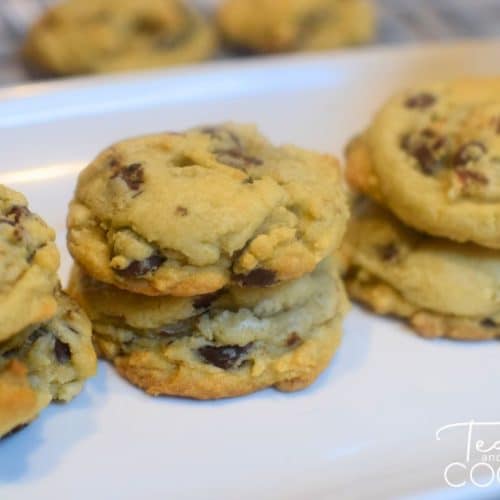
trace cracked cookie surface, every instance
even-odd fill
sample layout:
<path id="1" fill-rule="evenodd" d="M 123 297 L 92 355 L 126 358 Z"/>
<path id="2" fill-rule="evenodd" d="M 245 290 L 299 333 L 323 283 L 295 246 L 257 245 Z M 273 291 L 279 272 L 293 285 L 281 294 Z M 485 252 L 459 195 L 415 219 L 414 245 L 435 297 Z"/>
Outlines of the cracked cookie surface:
<path id="1" fill-rule="evenodd" d="M 81 173 L 68 216 L 68 246 L 75 260 L 95 279 L 141 294 L 188 296 L 213 292 L 230 283 L 246 287 L 264 287 L 299 277 L 309 272 L 338 246 L 344 233 L 348 210 L 338 165 L 332 157 L 311 152 L 292 146 L 274 147 L 251 126 L 226 124 L 189 130 L 183 133 L 167 133 L 125 140 L 106 149 Z"/>
<path id="2" fill-rule="evenodd" d="M 53 400 L 70 401 L 81 389 L 85 380 L 94 374 L 96 369 L 96 356 L 92 343 L 90 322 L 79 306 L 62 292 L 57 292 L 56 297 L 58 307 L 55 316 L 48 321 L 41 324 L 29 327 L 6 340 L 0 342 L 0 436 L 5 434 L 22 425 L 28 423 L 45 407 Z"/>
<path id="3" fill-rule="evenodd" d="M 471 244 L 463 244 L 419 233 L 400 222 L 391 214 L 365 198 L 356 200 L 353 214 L 341 252 L 344 262 L 346 287 L 351 297 L 364 303 L 379 314 L 391 314 L 405 318 L 417 332 L 428 337 L 442 336 L 460 339 L 481 340 L 500 336 L 500 267 L 496 251 Z"/>
<path id="4" fill-rule="evenodd" d="M 372 3 L 367 0 L 224 0 L 218 11 L 218 24 L 227 42 L 237 48 L 253 52 L 275 52 L 321 50 L 366 42 L 373 37 L 375 24 Z"/>
<path id="5" fill-rule="evenodd" d="M 341 340 L 340 324 L 346 308 L 346 302 L 341 281 L 336 277 L 330 258 L 320 264 L 314 272 L 296 280 L 261 290 L 231 287 L 214 294 L 188 298 L 138 296 L 94 281 L 76 267 L 73 271 L 68 290 L 87 311 L 93 323 L 94 340 L 100 355 L 112 361 L 122 376 L 153 395 L 166 394 L 206 399 L 236 396 L 271 386 L 284 390 L 297 390 L 310 384 L 328 364 Z"/>
<path id="6" fill-rule="evenodd" d="M 67 0 L 46 12 L 30 31 L 24 49 L 25 57 L 32 63 L 48 72 L 62 75 L 114 71 L 170 65 L 202 60 L 211 56 L 216 48 L 216 37 L 213 29 L 203 17 L 179 0 Z"/>
<path id="7" fill-rule="evenodd" d="M 59 255 L 54 243 L 55 233 L 38 216 L 30 211 L 24 196 L 0 184 L 0 343 L 29 325 L 47 320 L 55 313 L 57 305 L 53 295 L 58 283 L 56 272 L 59 265 Z"/>
<path id="8" fill-rule="evenodd" d="M 348 165 L 346 177 L 355 188 L 382 202 L 406 223 L 422 231 L 461 242 L 469 241 L 492 248 L 500 248 L 500 79 L 473 79 L 423 86 L 396 95 L 383 107 L 366 133 L 351 144 L 347 151 Z"/>

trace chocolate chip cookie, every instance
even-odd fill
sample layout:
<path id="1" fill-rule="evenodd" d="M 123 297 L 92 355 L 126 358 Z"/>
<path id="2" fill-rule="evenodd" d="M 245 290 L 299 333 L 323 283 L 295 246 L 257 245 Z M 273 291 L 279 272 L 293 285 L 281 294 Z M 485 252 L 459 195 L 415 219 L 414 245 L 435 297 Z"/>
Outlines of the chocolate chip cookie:
<path id="1" fill-rule="evenodd" d="M 0 342 L 28 326 L 48 319 L 55 313 L 57 304 L 54 298 L 54 292 L 58 283 L 56 272 L 59 265 L 59 255 L 54 243 L 55 233 L 37 215 L 31 212 L 24 196 L 0 184 Z"/>
<path id="2" fill-rule="evenodd" d="M 422 86 L 401 93 L 390 99 L 378 114 L 367 132 L 353 142 L 348 149 L 348 178 L 352 185 L 383 203 L 406 223 L 422 231 L 461 242 L 469 241 L 492 248 L 500 248 L 500 78 L 481 79 L 477 78 Z"/>
<path id="3" fill-rule="evenodd" d="M 362 43 L 371 39 L 374 34 L 374 14 L 371 1 L 365 0 L 224 0 L 218 11 L 218 24 L 225 40 L 231 45 L 241 50 L 264 53 L 298 51 L 321 50 Z"/>
<path id="4" fill-rule="evenodd" d="M 100 354 L 113 362 L 119 373 L 131 382 L 153 395 L 165 394 L 203 399 L 210 399 L 237 396 L 271 386 L 287 391 L 298 390 L 312 383 L 329 362 L 341 341 L 340 323 L 346 308 L 343 287 L 332 266 L 331 259 L 326 259 L 311 273 L 296 280 L 265 289 L 230 287 L 213 294 L 187 298 L 139 296 L 95 281 L 76 267 L 73 271 L 68 290 L 87 311 L 93 322 L 94 341 Z"/>
<path id="5" fill-rule="evenodd" d="M 157 67 L 202 60 L 210 57 L 216 49 L 216 36 L 213 28 L 200 14 L 189 8 L 180 0 L 67 0 L 48 10 L 32 28 L 25 43 L 24 52 L 26 59 L 32 64 L 48 73 L 64 75 L 118 71 L 130 69 Z"/>
<path id="6" fill-rule="evenodd" d="M 16 428 L 30 422 L 45 407 L 53 400 L 69 401 L 80 391 L 85 380 L 94 374 L 96 369 L 96 358 L 91 339 L 91 325 L 87 317 L 77 304 L 61 292 L 57 292 L 55 296 L 57 303 L 56 315 L 46 322 L 28 327 L 16 334 L 0 341 L 0 436 L 10 432 Z"/>
<path id="7" fill-rule="evenodd" d="M 472 244 L 462 244 L 420 233 L 404 225 L 391 214 L 365 198 L 357 200 L 342 250 L 346 270 L 345 279 L 351 297 L 364 303 L 379 314 L 391 314 L 406 318 L 414 329 L 424 336 L 476 340 L 500 337 L 500 269 L 497 251 Z"/>
<path id="8" fill-rule="evenodd" d="M 338 247 L 344 232 L 348 211 L 337 162 L 334 158 L 290 146 L 274 147 L 251 126 L 227 124 L 188 130 L 182 133 L 166 133 L 125 140 L 106 149 L 81 173 L 68 216 L 68 247 L 75 260 L 95 279 L 141 294 L 187 296 L 211 293 L 229 284 L 237 284 L 243 287 L 264 287 L 297 278 L 313 270 L 318 263 Z"/>

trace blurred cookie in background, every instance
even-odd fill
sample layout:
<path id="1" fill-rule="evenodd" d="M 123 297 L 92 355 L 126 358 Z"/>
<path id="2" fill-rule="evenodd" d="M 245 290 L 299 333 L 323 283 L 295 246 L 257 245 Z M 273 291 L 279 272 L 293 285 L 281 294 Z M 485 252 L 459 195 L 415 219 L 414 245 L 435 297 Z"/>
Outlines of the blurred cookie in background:
<path id="1" fill-rule="evenodd" d="M 66 75 L 107 72 L 142 68 L 159 67 L 204 60 L 212 56 L 217 46 L 215 31 L 201 15 L 177 0 L 68 0 L 48 10 L 32 27 L 27 36 L 23 50 L 26 61 L 35 68 L 51 74 Z"/>
<path id="2" fill-rule="evenodd" d="M 225 0 L 221 5 L 217 14 L 218 25 L 223 37 L 227 44 L 237 49 L 254 53 L 267 53 L 324 50 L 338 47 L 358 44 L 369 41 L 374 37 L 375 27 L 375 16 L 373 4 L 368 0 Z"/>

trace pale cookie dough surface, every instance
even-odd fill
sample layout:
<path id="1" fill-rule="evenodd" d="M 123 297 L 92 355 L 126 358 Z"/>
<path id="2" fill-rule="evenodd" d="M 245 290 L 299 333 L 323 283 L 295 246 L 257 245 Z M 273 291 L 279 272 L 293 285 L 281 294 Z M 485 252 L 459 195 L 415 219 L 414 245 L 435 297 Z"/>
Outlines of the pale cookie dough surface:
<path id="1" fill-rule="evenodd" d="M 329 260 L 319 265 L 313 273 L 297 280 L 259 291 L 234 288 L 222 291 L 218 294 L 196 298 L 142 297 L 135 308 L 128 313 L 122 310 L 133 302 L 131 293 L 101 287 L 76 269 L 72 275 L 69 291 L 86 309 L 93 322 L 94 340 L 100 354 L 112 361 L 120 374 L 152 395 L 166 394 L 206 399 L 236 396 L 274 385 L 283 390 L 297 390 L 310 384 L 329 362 L 340 341 L 340 323 L 346 308 L 346 301 L 341 283 Z M 111 309 L 103 305 L 112 303 Z"/>
<path id="2" fill-rule="evenodd" d="M 55 233 L 38 216 L 30 211 L 23 195 L 0 185 L 0 343 L 29 325 L 47 320 L 55 313 L 57 305 L 53 295 L 59 281 L 56 274 L 59 264 L 59 255 L 54 243 Z"/>
<path id="3" fill-rule="evenodd" d="M 337 161 L 331 157 L 291 146 L 275 147 L 250 126 L 226 124 L 218 126 L 194 129 L 181 133 L 167 133 L 126 140 L 106 149 L 81 173 L 68 216 L 68 247 L 73 256 L 86 272 L 98 280 L 141 294 L 189 296 L 213 292 L 230 283 L 236 283 L 244 287 L 263 287 L 299 277 L 309 272 L 338 246 L 344 233 L 348 210 Z"/>
<path id="4" fill-rule="evenodd" d="M 462 242 L 470 241 L 487 247 L 500 248 L 500 78 L 494 79 L 474 79 L 422 86 L 396 95 L 383 107 L 366 133 L 348 148 L 348 178 L 352 184 L 386 205 L 401 219 L 411 226 L 428 233 Z"/>
<path id="5" fill-rule="evenodd" d="M 47 322 L 27 328 L 16 335 L 0 343 L 0 436 L 30 421 L 46 406 L 53 400 L 68 401 L 79 393 L 85 380 L 96 372 L 96 356 L 92 343 L 90 321 L 77 304 L 59 291 L 56 296 L 58 308 L 54 317 Z"/>
<path id="6" fill-rule="evenodd" d="M 115 71 L 139 68 L 157 67 L 208 59 L 214 52 L 217 46 L 215 31 L 203 17 L 189 8 L 180 0 L 67 0 L 48 10 L 32 28 L 25 43 L 24 54 L 30 62 L 48 72 L 61 75 Z"/>
<path id="7" fill-rule="evenodd" d="M 347 287 L 352 297 L 366 303 L 379 314 L 393 314 L 410 319 L 411 324 L 421 333 L 428 336 L 442 336 L 479 339 L 500 336 L 500 261 L 498 252 L 471 244 L 461 244 L 419 233 L 404 225 L 388 212 L 366 199 L 359 199 L 356 204 L 342 249 Z"/>
<path id="8" fill-rule="evenodd" d="M 276 52 L 322 50 L 366 42 L 373 38 L 375 29 L 375 17 L 372 2 L 368 0 L 224 0 L 218 11 L 218 24 L 226 41 L 237 48 L 254 52 Z"/>

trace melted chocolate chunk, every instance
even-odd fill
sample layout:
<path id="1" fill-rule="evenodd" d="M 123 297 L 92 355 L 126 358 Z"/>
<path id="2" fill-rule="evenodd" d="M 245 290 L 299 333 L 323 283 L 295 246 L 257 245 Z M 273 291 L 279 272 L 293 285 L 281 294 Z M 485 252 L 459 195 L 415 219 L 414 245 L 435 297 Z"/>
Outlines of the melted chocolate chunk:
<path id="1" fill-rule="evenodd" d="M 141 163 L 134 163 L 124 167 L 120 168 L 112 177 L 113 178 L 119 177 L 124 181 L 131 190 L 138 190 L 144 181 L 144 172 Z"/>
<path id="2" fill-rule="evenodd" d="M 32 332 L 28 338 L 28 343 L 32 344 L 33 343 L 41 337 L 48 334 L 49 332 L 42 327 L 39 328 L 33 332 Z"/>
<path id="3" fill-rule="evenodd" d="M 286 346 L 289 347 L 294 347 L 301 343 L 302 341 L 301 337 L 295 332 L 292 332 L 287 338 L 286 342 Z"/>
<path id="4" fill-rule="evenodd" d="M 456 170 L 457 175 L 462 182 L 462 183 L 466 184 L 471 182 L 483 185 L 487 185 L 489 182 L 487 177 L 480 173 L 475 171 L 468 170 L 464 168 L 461 168 Z"/>
<path id="5" fill-rule="evenodd" d="M 223 289 L 215 292 L 198 296 L 193 302 L 193 307 L 196 309 L 204 309 L 209 308 L 214 301 L 223 294 Z"/>
<path id="6" fill-rule="evenodd" d="M 64 364 L 68 362 L 71 358 L 71 353 L 69 345 L 63 342 L 56 337 L 54 347 L 54 353 L 56 358 L 59 363 Z"/>
<path id="7" fill-rule="evenodd" d="M 234 280 L 240 285 L 244 287 L 265 287 L 270 286 L 276 283 L 276 272 L 274 271 L 262 268 L 257 268 L 246 274 L 238 274 L 234 275 Z"/>
<path id="8" fill-rule="evenodd" d="M 254 182 L 253 178 L 249 177 L 248 177 L 242 181 L 244 185 L 245 184 L 254 184 Z"/>
<path id="9" fill-rule="evenodd" d="M 423 173 L 427 175 L 432 175 L 438 171 L 443 165 L 441 161 L 435 157 L 433 153 L 426 145 L 422 144 L 415 149 L 412 154 L 418 162 L 420 166 Z"/>
<path id="10" fill-rule="evenodd" d="M 393 242 L 387 244 L 378 246 L 377 251 L 381 259 L 386 262 L 390 261 L 394 261 L 399 255 L 399 250 L 397 245 Z"/>
<path id="11" fill-rule="evenodd" d="M 446 137 L 442 136 L 439 137 L 438 136 L 434 142 L 433 142 L 431 146 L 434 152 L 446 146 L 448 142 L 448 140 Z"/>
<path id="12" fill-rule="evenodd" d="M 233 149 L 221 150 L 215 150 L 216 158 L 218 162 L 240 169 L 245 169 L 245 167 L 262 165 L 263 161 L 253 156 L 247 155 L 240 149 L 234 148 Z"/>
<path id="13" fill-rule="evenodd" d="M 453 158 L 452 163 L 454 167 L 465 166 L 468 162 L 476 160 L 481 156 L 487 152 L 486 146 L 482 143 L 478 141 L 471 141 L 461 146 Z"/>
<path id="14" fill-rule="evenodd" d="M 118 168 L 119 168 L 120 164 L 119 160 L 115 157 L 111 157 L 109 160 L 109 166 L 114 170 Z"/>
<path id="15" fill-rule="evenodd" d="M 199 355 L 207 362 L 219 368 L 226 370 L 239 367 L 242 362 L 242 358 L 249 350 L 252 344 L 248 344 L 245 346 L 232 345 L 224 346 L 219 346 L 207 345 L 199 348 L 198 351 Z"/>
<path id="16" fill-rule="evenodd" d="M 242 145 L 240 140 L 238 136 L 233 132 L 223 127 L 211 126 L 201 128 L 201 132 L 206 134 L 215 139 L 220 140 L 228 139 L 234 144 L 236 148 L 241 149 Z"/>
<path id="17" fill-rule="evenodd" d="M 481 326 L 482 326 L 486 328 L 494 328 L 498 327 L 497 323 L 493 320 L 490 318 L 485 318 L 480 322 Z"/>
<path id="18" fill-rule="evenodd" d="M 183 216 L 187 216 L 188 214 L 188 209 L 182 206 L 177 206 L 175 212 L 176 215 Z"/>
<path id="19" fill-rule="evenodd" d="M 422 110 L 431 107 L 436 101 L 436 97 L 429 93 L 423 92 L 410 97 L 405 101 L 405 107 L 412 109 L 420 109 Z"/>
<path id="20" fill-rule="evenodd" d="M 420 134 L 420 138 L 424 138 L 425 142 L 419 141 L 415 144 L 412 144 L 412 139 L 410 135 L 405 135 L 401 140 L 401 148 L 416 159 L 423 173 L 427 175 L 433 175 L 444 166 L 444 160 L 438 157 L 436 151 L 442 147 L 446 142 L 446 138 L 438 137 L 429 129 L 424 129 Z"/>
<path id="21" fill-rule="evenodd" d="M 122 269 L 115 269 L 114 271 L 119 275 L 124 278 L 139 278 L 144 276 L 158 269 L 167 259 L 163 255 L 157 254 L 152 254 L 151 256 L 141 261 L 135 260 L 130 263 L 126 268 Z"/>
<path id="22" fill-rule="evenodd" d="M 22 216 L 27 216 L 31 214 L 30 210 L 27 207 L 23 206 L 18 206 L 16 205 L 11 208 L 7 214 L 7 216 L 14 216 L 14 220 L 17 225 L 19 223 Z"/>

